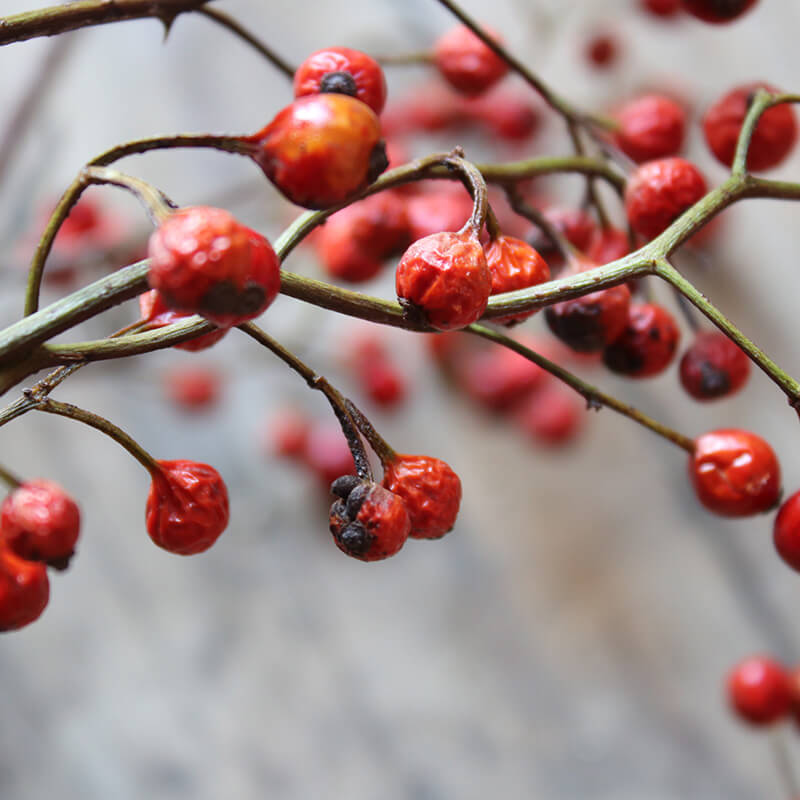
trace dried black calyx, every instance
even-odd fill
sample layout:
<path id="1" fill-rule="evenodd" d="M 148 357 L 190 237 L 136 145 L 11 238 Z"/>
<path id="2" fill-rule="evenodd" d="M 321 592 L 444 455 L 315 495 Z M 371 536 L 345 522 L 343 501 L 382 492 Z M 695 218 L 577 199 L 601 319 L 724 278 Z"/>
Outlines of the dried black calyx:
<path id="1" fill-rule="evenodd" d="M 218 314 L 251 314 L 256 312 L 264 302 L 265 293 L 263 287 L 253 283 L 248 283 L 240 289 L 228 280 L 217 283 L 205 293 L 200 302 L 200 308 L 207 313 Z"/>
<path id="2" fill-rule="evenodd" d="M 344 475 L 336 479 L 331 485 L 330 489 L 331 493 L 341 498 L 346 499 L 355 487 L 359 485 L 362 481 L 355 475 Z"/>
<path id="3" fill-rule="evenodd" d="M 329 522 L 331 531 L 339 548 L 349 555 L 361 558 L 368 552 L 375 538 L 356 517 L 369 494 L 377 487 L 373 482 L 363 482 L 354 476 L 342 476 L 332 483 L 331 491 L 340 497 L 331 506 Z"/>
<path id="4" fill-rule="evenodd" d="M 325 93 L 337 93 L 347 95 L 353 97 L 357 97 L 357 86 L 354 78 L 349 72 L 343 71 L 335 71 L 324 74 L 320 82 L 320 92 Z"/>
<path id="5" fill-rule="evenodd" d="M 703 361 L 700 366 L 700 390 L 705 397 L 712 398 L 724 396 L 730 392 L 730 379 L 727 373 L 707 361 Z"/>
<path id="6" fill-rule="evenodd" d="M 387 157 L 385 142 L 381 139 L 373 148 L 370 154 L 369 159 L 367 177 L 368 183 L 372 183 L 386 170 L 389 165 L 388 155 Z"/>

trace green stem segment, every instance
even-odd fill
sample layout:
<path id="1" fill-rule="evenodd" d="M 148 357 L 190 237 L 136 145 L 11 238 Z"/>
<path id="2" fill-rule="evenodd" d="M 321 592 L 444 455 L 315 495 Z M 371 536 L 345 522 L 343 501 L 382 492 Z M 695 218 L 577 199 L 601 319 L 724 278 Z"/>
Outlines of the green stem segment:
<path id="1" fill-rule="evenodd" d="M 23 481 L 16 475 L 5 468 L 4 466 L 0 465 L 0 479 L 11 489 L 19 487 Z"/>

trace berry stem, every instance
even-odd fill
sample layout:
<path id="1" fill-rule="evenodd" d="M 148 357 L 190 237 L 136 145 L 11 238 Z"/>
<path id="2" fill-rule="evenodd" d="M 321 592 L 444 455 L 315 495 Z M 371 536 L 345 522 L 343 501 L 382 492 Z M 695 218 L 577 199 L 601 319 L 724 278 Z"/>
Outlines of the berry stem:
<path id="1" fill-rule="evenodd" d="M 402 54 L 387 54 L 372 57 L 383 67 L 390 66 L 426 65 L 434 62 L 434 54 L 430 51 L 421 51 Z"/>
<path id="2" fill-rule="evenodd" d="M 479 235 L 487 215 L 488 203 L 486 183 L 482 175 L 476 166 L 464 158 L 462 149 L 458 148 L 442 160 L 443 165 L 457 173 L 473 198 L 473 211 L 463 230 L 471 228 L 475 236 Z"/>
<path id="3" fill-rule="evenodd" d="M 397 459 L 397 453 L 377 431 L 370 421 L 366 417 L 349 399 L 345 399 L 345 402 L 360 431 L 365 437 L 381 461 L 382 466 L 385 468 Z"/>
<path id="4" fill-rule="evenodd" d="M 145 181 L 106 167 L 86 167 L 84 170 L 88 183 L 97 185 L 110 184 L 126 189 L 134 195 L 146 209 L 155 227 L 166 219 L 178 207 L 163 192 Z"/>
<path id="5" fill-rule="evenodd" d="M 609 226 L 609 218 L 602 201 L 597 190 L 594 178 L 587 176 L 586 187 L 587 199 L 594 209 L 601 227 L 605 229 Z M 567 122 L 568 133 L 572 143 L 575 154 L 581 156 L 585 155 L 585 149 L 578 126 L 574 120 L 570 119 Z"/>
<path id="6" fill-rule="evenodd" d="M 17 476 L 5 468 L 4 466 L 0 465 L 0 478 L 9 488 L 14 489 L 21 485 L 23 481 Z"/>

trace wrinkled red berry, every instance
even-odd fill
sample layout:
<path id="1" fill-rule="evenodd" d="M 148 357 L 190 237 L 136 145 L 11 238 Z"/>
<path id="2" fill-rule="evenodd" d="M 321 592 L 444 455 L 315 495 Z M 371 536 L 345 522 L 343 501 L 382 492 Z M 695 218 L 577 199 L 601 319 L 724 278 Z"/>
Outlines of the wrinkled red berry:
<path id="1" fill-rule="evenodd" d="M 647 162 L 638 167 L 629 180 L 625 192 L 625 206 L 628 219 L 634 230 L 649 240 L 658 235 L 689 208 L 706 194 L 706 180 L 696 166 L 682 158 L 672 157 Z"/>
<path id="2" fill-rule="evenodd" d="M 320 209 L 344 202 L 377 178 L 388 164 L 381 136 L 380 122 L 369 106 L 357 99 L 341 94 L 319 94 L 299 98 L 277 114 L 266 127 L 246 139 L 254 148 L 252 157 L 279 191 L 292 202 L 307 208 Z"/>
<path id="3" fill-rule="evenodd" d="M 12 490 L 5 499 L 0 510 L 0 543 L 17 556 L 30 561 L 42 561 L 57 567 L 65 567 L 73 553 L 80 532 L 80 511 L 74 500 L 57 484 L 48 480 L 40 479 L 25 482 Z"/>
<path id="4" fill-rule="evenodd" d="M 151 288 L 157 289 L 169 307 L 200 314 L 221 327 L 229 327 L 257 317 L 273 302 L 280 288 L 280 263 L 270 244 L 263 236 L 241 224 L 224 209 L 198 206 L 180 209 L 164 220 L 151 236 L 148 245 L 150 264 L 148 279 Z"/>
<path id="5" fill-rule="evenodd" d="M 739 136 L 752 97 L 758 89 L 765 89 L 772 93 L 780 93 L 777 88 L 762 82 L 755 82 L 734 88 L 709 108 L 703 119 L 703 130 L 707 144 L 718 161 L 727 166 L 732 165 Z M 790 104 L 781 104 L 767 109 L 760 118 L 751 138 L 746 164 L 748 169 L 757 171 L 770 169 L 779 165 L 790 153 L 794 147 L 798 134 L 796 117 Z"/>
<path id="6" fill-rule="evenodd" d="M 530 394 L 516 411 L 515 419 L 520 428 L 536 442 L 547 446 L 556 447 L 566 444 L 579 433 L 585 418 L 584 406 L 576 394 L 557 384 L 548 384 L 543 388 Z"/>
<path id="7" fill-rule="evenodd" d="M 663 17 L 669 17 L 674 15 L 680 10 L 681 0 L 640 0 L 640 4 L 642 9 L 656 16 Z"/>
<path id="8" fill-rule="evenodd" d="M 784 502 L 779 510 L 774 522 L 773 537 L 775 547 L 782 559 L 795 570 L 800 571 L 800 491 L 793 494 Z"/>
<path id="9" fill-rule="evenodd" d="M 616 143 L 625 154 L 638 163 L 674 155 L 681 149 L 685 137 L 686 117 L 684 109 L 672 99 L 663 95 L 648 94 L 630 101 L 616 111 L 615 116 L 620 126 L 614 135 Z"/>
<path id="10" fill-rule="evenodd" d="M 699 500 L 708 509 L 720 515 L 734 517 L 747 516 L 769 510 L 779 501 L 781 476 L 779 464 L 774 452 L 768 443 L 753 433 L 737 429 L 721 429 L 701 435 L 695 441 L 695 449 L 688 462 L 689 474 Z"/>
<path id="11" fill-rule="evenodd" d="M 749 10 L 756 4 L 757 0 L 683 0 L 683 6 L 686 11 L 701 20 L 711 23 L 725 23 L 735 20 Z"/>
<path id="12" fill-rule="evenodd" d="M 378 63 L 372 58 L 360 51 L 344 47 L 332 47 L 314 52 L 299 66 L 294 75 L 294 94 L 296 98 L 308 95 L 331 92 L 345 94 L 359 99 L 371 108 L 376 114 L 380 114 L 385 104 L 387 89 L 383 71 Z"/>
<path id="13" fill-rule="evenodd" d="M 184 321 L 193 315 L 191 312 L 182 312 L 170 309 L 159 292 L 154 289 L 139 295 L 140 314 L 142 321 L 147 323 L 147 329 L 155 329 Z M 228 328 L 218 328 L 207 333 L 196 337 L 180 344 L 175 345 L 176 349 L 195 352 L 210 348 L 226 335 Z"/>
<path id="14" fill-rule="evenodd" d="M 413 243 L 402 256 L 396 271 L 396 289 L 398 297 L 424 318 L 434 329 L 445 330 L 461 328 L 475 322 L 485 311 L 491 291 L 491 276 L 480 242 L 471 231 L 454 233 L 442 232 L 425 237 Z"/>
<path id="15" fill-rule="evenodd" d="M 672 315 L 659 305 L 650 303 L 630 305 L 627 322 L 622 333 L 604 350 L 603 361 L 610 370 L 628 377 L 643 378 L 657 375 L 666 369 L 674 358 L 680 337 L 680 331 Z"/>
<path id="16" fill-rule="evenodd" d="M 226 528 L 229 518 L 229 503 L 226 485 L 217 471 L 209 465 L 187 460 L 158 461 L 160 470 L 153 472 L 145 513 L 147 531 L 154 543 L 167 551 L 181 555 L 190 555 L 202 552 L 211 547 Z"/>
<path id="17" fill-rule="evenodd" d="M 783 667 L 772 659 L 765 656 L 752 656 L 737 664 L 727 676 L 727 694 L 732 710 L 744 721 L 754 725 L 769 725 L 788 715 L 792 702 L 792 694 L 789 674 Z"/>
<path id="18" fill-rule="evenodd" d="M 49 582 L 45 565 L 39 562 L 29 561 L 18 557 L 6 547 L 0 547 L 0 631 L 4 632 L 19 629 L 33 622 L 42 614 L 49 600 Z"/>
<path id="19" fill-rule="evenodd" d="M 746 382 L 750 372 L 750 362 L 748 357 L 737 345 L 721 332 L 709 331 L 698 334 L 680 361 L 680 378 L 683 388 L 694 398 L 702 401 L 711 400 L 730 395 L 739 390 Z"/>
<path id="20" fill-rule="evenodd" d="M 441 74 L 456 89 L 466 94 L 475 95 L 485 91 L 507 74 L 508 65 L 469 29 L 465 26 L 457 26 L 439 38 L 434 47 L 434 61 Z M 493 30 L 485 26 L 483 27 L 495 41 L 501 41 L 501 37 Z"/>
<path id="21" fill-rule="evenodd" d="M 207 409 L 215 405 L 220 396 L 222 380 L 218 371 L 210 367 L 199 365 L 188 365 L 171 368 L 164 376 L 166 393 L 169 399 L 178 407 L 190 411 L 199 411 Z"/>

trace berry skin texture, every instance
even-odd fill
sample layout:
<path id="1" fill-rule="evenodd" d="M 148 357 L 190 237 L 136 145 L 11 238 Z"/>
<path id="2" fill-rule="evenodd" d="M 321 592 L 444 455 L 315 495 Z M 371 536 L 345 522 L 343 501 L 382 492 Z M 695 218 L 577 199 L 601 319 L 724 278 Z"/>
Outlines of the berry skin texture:
<path id="1" fill-rule="evenodd" d="M 699 500 L 707 509 L 721 516 L 736 517 L 749 516 L 772 509 L 780 498 L 781 475 L 780 467 L 774 452 L 768 443 L 753 433 L 738 429 L 721 429 L 703 434 L 695 440 L 695 449 L 688 462 L 689 474 Z"/>
<path id="2" fill-rule="evenodd" d="M 40 479 L 26 482 L 15 488 L 8 494 L 0 508 L 0 543 L 15 555 L 29 561 L 41 561 L 60 568 L 66 567 L 74 551 L 80 533 L 80 511 L 74 500 L 55 482 Z"/>
<path id="3" fill-rule="evenodd" d="M 766 656 L 752 656 L 737 664 L 729 673 L 727 679 L 727 696 L 732 709 L 740 719 L 753 725 L 762 726 L 776 722 L 788 714 L 792 703 L 791 681 L 788 672 L 779 664 Z"/>
<path id="4" fill-rule="evenodd" d="M 330 514 L 330 529 L 337 547 L 348 555 L 363 561 L 381 560 L 396 554 L 402 547 L 408 538 L 411 525 L 406 505 L 400 497 L 375 483 L 360 483 L 348 493 L 333 503 Z"/>
<path id="5" fill-rule="evenodd" d="M 309 209 L 323 209 L 347 200 L 378 177 L 388 164 L 378 118 L 369 106 L 354 98 L 342 94 L 324 93 L 299 98 L 278 113 L 266 127 L 246 139 L 253 147 L 252 157 L 279 191 L 293 203 Z"/>
<path id="6" fill-rule="evenodd" d="M 380 114 L 385 104 L 387 92 L 385 77 L 379 64 L 372 58 L 360 51 L 343 47 L 332 47 L 314 52 L 299 66 L 294 75 L 294 94 L 296 98 L 308 95 L 328 92 L 345 94 L 355 97 L 370 107 L 376 114 Z"/>
<path id="7" fill-rule="evenodd" d="M 449 84 L 462 93 L 469 95 L 477 95 L 487 90 L 505 76 L 508 71 L 508 65 L 488 47 L 467 27 L 462 25 L 453 28 L 437 40 L 434 47 L 434 61 L 439 71 Z M 490 28 L 482 26 L 495 41 L 501 41 L 501 37 Z"/>
<path id="8" fill-rule="evenodd" d="M 750 99 L 759 88 L 778 94 L 779 90 L 763 82 L 756 82 L 734 88 L 709 108 L 703 119 L 703 130 L 707 144 L 717 160 L 728 167 L 732 166 L 738 138 L 749 106 Z M 798 133 L 796 117 L 790 104 L 782 104 L 767 109 L 761 117 L 752 135 L 746 163 L 747 169 L 755 171 L 767 170 L 779 165 L 791 152 L 796 142 Z"/>
<path id="9" fill-rule="evenodd" d="M 141 320 L 147 323 L 147 329 L 155 329 L 187 320 L 192 314 L 173 310 L 169 308 L 161 294 L 157 290 L 153 289 L 139 296 L 139 303 Z M 229 328 L 220 328 L 177 345 L 174 348 L 192 352 L 196 352 L 207 349 L 215 344 L 225 336 Z"/>
<path id="10" fill-rule="evenodd" d="M 412 308 L 412 313 L 419 312 L 430 325 L 439 330 L 451 330 L 465 327 L 479 319 L 486 309 L 492 286 L 491 274 L 482 248 L 476 236 L 470 231 L 456 233 L 444 232 L 430 235 L 413 243 L 402 256 L 396 271 L 396 292 L 401 301 Z"/>
<path id="11" fill-rule="evenodd" d="M 494 295 L 526 288 L 545 282 L 550 279 L 550 271 L 546 262 L 534 248 L 522 240 L 510 236 L 500 235 L 485 247 L 485 256 L 491 275 L 491 294 Z M 532 311 L 495 319 L 496 322 L 508 325 L 523 321 L 536 312 Z"/>
<path id="12" fill-rule="evenodd" d="M 147 531 L 154 543 L 167 551 L 180 555 L 190 555 L 202 552 L 211 547 L 226 528 L 229 520 L 229 501 L 226 485 L 217 471 L 209 465 L 186 460 L 158 461 L 160 470 L 152 474 L 152 480 L 145 513 Z"/>
<path id="13" fill-rule="evenodd" d="M 698 334 L 692 344 L 681 359 L 679 373 L 682 387 L 694 398 L 703 402 L 731 395 L 743 387 L 750 375 L 750 361 L 746 354 L 725 335 L 717 331 L 709 331 Z"/>
<path id="14" fill-rule="evenodd" d="M 773 540 L 777 551 L 783 561 L 796 571 L 800 571 L 800 491 L 790 496 L 782 505 L 775 519 L 773 533 Z"/>
<path id="15" fill-rule="evenodd" d="M 755 6 L 757 0 L 683 0 L 683 7 L 688 13 L 705 22 L 719 24 L 733 21 Z"/>
<path id="16" fill-rule="evenodd" d="M 411 523 L 409 537 L 421 539 L 439 539 L 453 528 L 458 513 L 461 497 L 461 483 L 456 473 L 443 460 L 423 455 L 398 455 L 396 459 L 386 466 L 382 485 L 390 491 L 400 496 L 405 503 Z"/>
<path id="17" fill-rule="evenodd" d="M 0 632 L 5 632 L 21 628 L 35 621 L 45 609 L 49 600 L 49 582 L 45 565 L 41 563 L 21 559 L 5 547 L 0 547 Z"/>
<path id="18" fill-rule="evenodd" d="M 615 115 L 621 127 L 615 133 L 615 141 L 622 151 L 637 163 L 674 155 L 681 149 L 684 140 L 686 124 L 686 115 L 682 107 L 673 100 L 663 95 L 649 94 L 632 100 L 617 111 Z"/>
<path id="19" fill-rule="evenodd" d="M 167 305 L 175 309 L 200 314 L 220 327 L 230 327 L 257 317 L 273 302 L 280 288 L 280 263 L 270 244 L 264 237 L 241 224 L 225 210 L 206 206 L 181 208 L 163 221 L 150 237 L 148 245 L 150 264 L 148 279 L 151 288 L 159 290 Z"/>
<path id="20" fill-rule="evenodd" d="M 671 363 L 675 355 L 680 337 L 680 331 L 671 314 L 659 305 L 647 303 L 631 305 L 626 326 L 621 335 L 606 348 L 603 354 L 603 362 L 613 372 L 634 378 L 644 378 L 656 375 L 664 371 Z"/>

